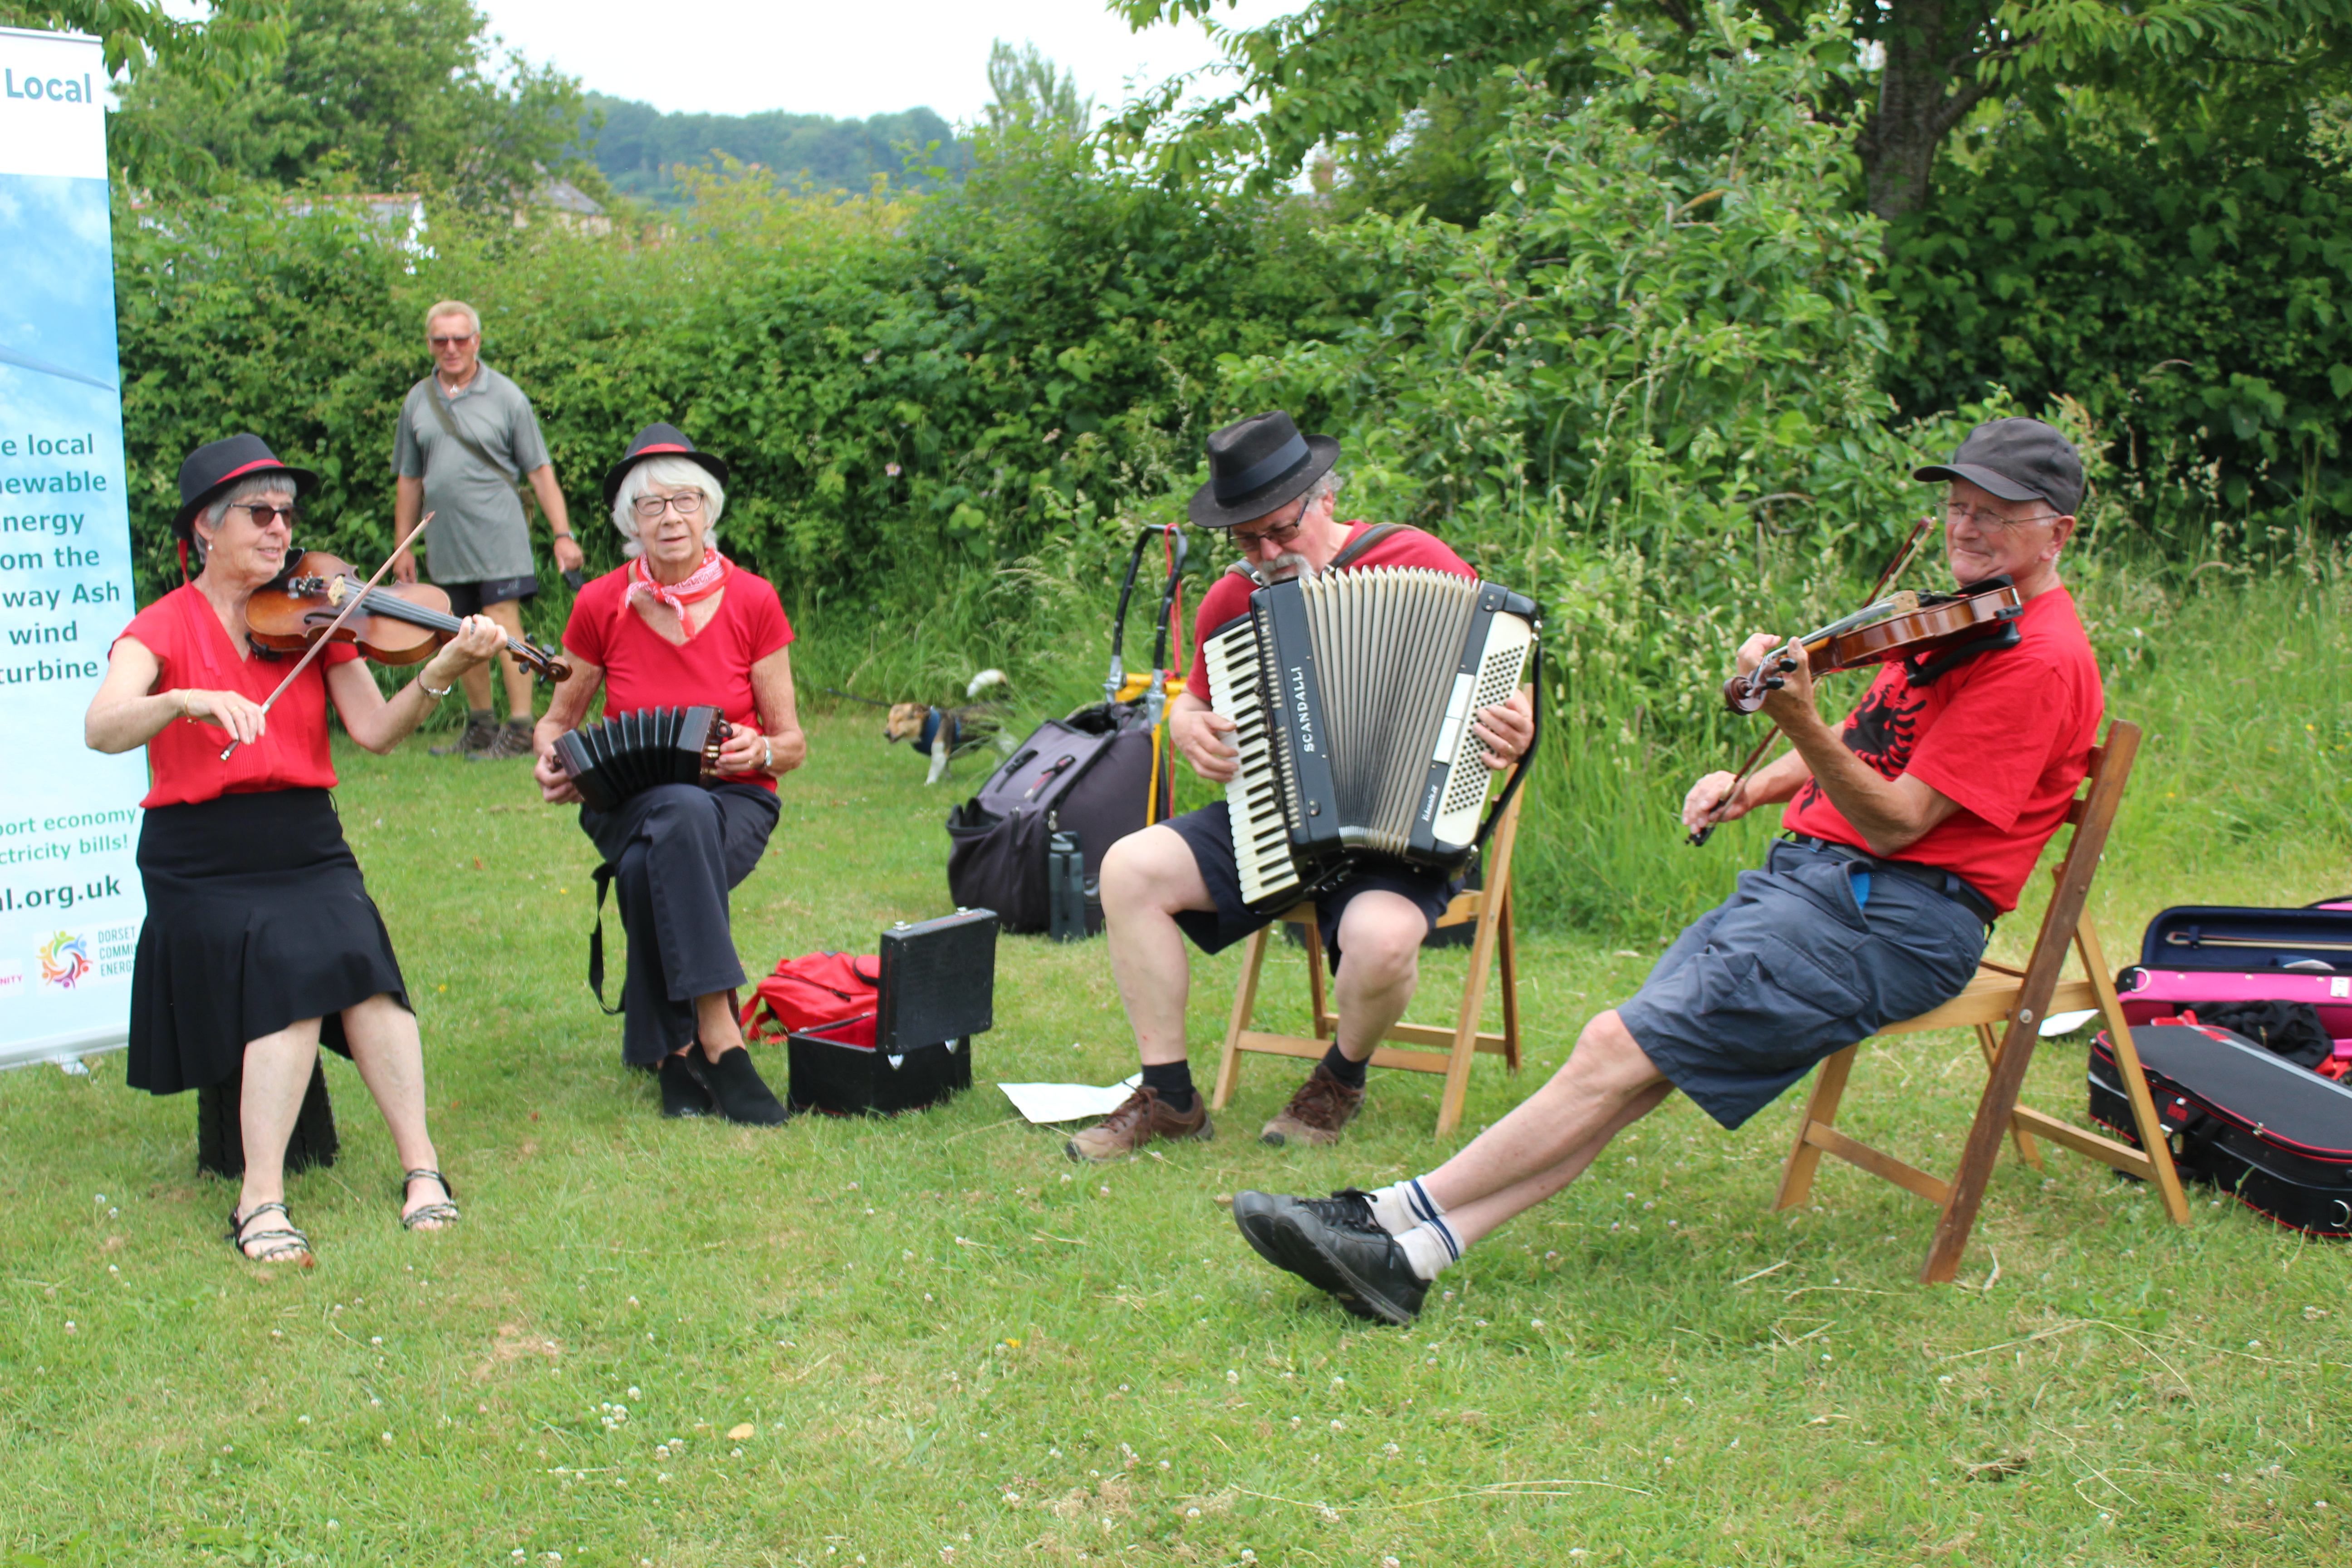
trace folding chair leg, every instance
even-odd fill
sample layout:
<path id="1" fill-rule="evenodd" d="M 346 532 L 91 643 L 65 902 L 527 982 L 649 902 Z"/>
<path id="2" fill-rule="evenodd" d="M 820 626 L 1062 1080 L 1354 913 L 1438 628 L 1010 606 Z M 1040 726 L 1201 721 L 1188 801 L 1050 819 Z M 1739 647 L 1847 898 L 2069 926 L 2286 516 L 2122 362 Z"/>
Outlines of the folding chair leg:
<path id="1" fill-rule="evenodd" d="M 1521 1067 L 1520 1017 L 1517 989 L 1516 943 L 1510 892 L 1507 888 L 1499 900 L 1496 918 L 1501 922 L 1498 936 L 1504 1019 L 1504 1056 L 1507 1070 L 1516 1074 Z"/>
<path id="2" fill-rule="evenodd" d="M 1993 1058 L 1977 1114 L 1969 1131 L 1962 1155 L 1919 1277 L 1923 1283 L 1948 1283 L 1954 1279 L 1998 1157 L 2001 1131 L 2012 1127 L 2023 1079 L 2037 1043 L 2041 1007 L 2036 1005 L 2023 1019 L 2013 1014 Z M 2047 988 L 2035 1001 L 2046 1002 Z"/>
<path id="3" fill-rule="evenodd" d="M 1772 1206 L 1776 1212 L 1798 1205 L 1809 1196 L 1822 1152 L 1807 1136 L 1815 1121 L 1832 1127 L 1860 1047 L 1858 1044 L 1833 1054 L 1821 1064 L 1804 1106 L 1796 1141 L 1785 1164 L 1782 1180 Z"/>
<path id="4" fill-rule="evenodd" d="M 1244 966 L 1221 1055 L 1211 1100 L 1212 1109 L 1223 1109 L 1237 1085 L 1241 1056 L 1240 1038 L 1251 1025 L 1270 933 L 1270 926 L 1253 934 L 1244 952 Z"/>
<path id="5" fill-rule="evenodd" d="M 2168 1141 L 2161 1126 L 2094 925 L 2087 915 L 2078 923 L 2074 943 L 2098 997 L 2142 1149 L 2147 1154 L 2150 1175 L 2168 1217 L 2176 1223 L 2186 1223 L 2189 1208 L 2173 1162 Z"/>
<path id="6" fill-rule="evenodd" d="M 2037 1144 L 2024 1126 L 2013 1121 L 2011 1129 L 2013 1142 L 2021 1159 L 2037 1171 L 2046 1170 Z M 1992 1066 L 1998 1048 L 1998 1037 L 1990 1025 L 1980 1024 L 1974 1027 L 1988 1069 Z"/>
<path id="7" fill-rule="evenodd" d="M 1467 1081 L 1476 1054 L 1478 1027 L 1483 1010 L 1486 984 L 1490 974 L 1499 935 L 1498 924 L 1493 918 L 1481 918 L 1473 944 L 1468 973 L 1453 1037 L 1436 1130 L 1441 1139 L 1458 1126 L 1466 1097 Z"/>
<path id="8" fill-rule="evenodd" d="M 1319 923 L 1309 923 L 1302 928 L 1308 971 L 1312 1032 L 1318 1039 L 1331 1040 L 1336 1031 L 1336 1016 L 1330 1012 L 1327 986 L 1327 959 L 1319 931 Z"/>

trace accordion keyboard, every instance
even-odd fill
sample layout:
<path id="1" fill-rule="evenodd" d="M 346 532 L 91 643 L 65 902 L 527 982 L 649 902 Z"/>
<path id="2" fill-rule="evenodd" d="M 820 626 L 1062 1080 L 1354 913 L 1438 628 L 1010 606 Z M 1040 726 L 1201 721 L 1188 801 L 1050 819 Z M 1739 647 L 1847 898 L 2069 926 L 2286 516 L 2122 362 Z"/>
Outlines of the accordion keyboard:
<path id="1" fill-rule="evenodd" d="M 1239 881 L 1244 900 L 1255 906 L 1300 884 L 1299 873 L 1289 848 L 1290 835 L 1282 803 L 1283 784 L 1276 760 L 1276 723 L 1267 710 L 1260 672 L 1260 648 L 1253 622 L 1244 616 L 1203 644 L 1213 710 L 1234 721 L 1239 773 L 1227 788 L 1227 802 Z"/>

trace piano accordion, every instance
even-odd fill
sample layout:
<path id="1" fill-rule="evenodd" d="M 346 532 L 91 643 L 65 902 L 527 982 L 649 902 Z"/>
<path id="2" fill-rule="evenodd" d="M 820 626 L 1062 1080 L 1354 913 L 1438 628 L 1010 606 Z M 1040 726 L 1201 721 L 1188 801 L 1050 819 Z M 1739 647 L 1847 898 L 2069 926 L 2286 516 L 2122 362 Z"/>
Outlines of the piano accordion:
<path id="1" fill-rule="evenodd" d="M 1483 838 L 1490 773 L 1471 725 L 1475 713 L 1516 692 L 1535 641 L 1536 605 L 1501 585 L 1423 568 L 1376 567 L 1274 584 L 1252 593 L 1248 613 L 1212 633 L 1202 647 L 1213 710 L 1235 721 L 1240 773 L 1226 789 L 1242 896 L 1254 910 L 1284 909 L 1334 881 L 1360 855 L 1384 856 L 1450 874 L 1465 865 Z"/>
<path id="2" fill-rule="evenodd" d="M 719 751 L 731 729 L 715 706 L 642 709 L 567 732 L 555 741 L 556 759 L 586 805 L 600 812 L 609 811 L 647 789 L 668 784 L 709 784 L 716 774 Z"/>

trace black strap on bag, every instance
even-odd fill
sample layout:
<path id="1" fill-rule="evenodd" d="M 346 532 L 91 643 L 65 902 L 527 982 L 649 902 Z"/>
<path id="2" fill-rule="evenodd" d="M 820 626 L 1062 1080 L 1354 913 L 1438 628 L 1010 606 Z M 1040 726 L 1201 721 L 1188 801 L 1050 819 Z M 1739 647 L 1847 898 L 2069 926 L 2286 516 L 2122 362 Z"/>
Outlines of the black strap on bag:
<path id="1" fill-rule="evenodd" d="M 612 882 L 616 874 L 616 867 L 607 862 L 598 866 L 593 873 L 596 892 L 595 921 L 590 938 L 587 978 L 600 1007 L 607 1016 L 621 1015 L 624 1005 L 605 1005 L 603 994 L 604 972 L 603 911 Z M 625 1004 L 625 977 L 622 1001 Z"/>

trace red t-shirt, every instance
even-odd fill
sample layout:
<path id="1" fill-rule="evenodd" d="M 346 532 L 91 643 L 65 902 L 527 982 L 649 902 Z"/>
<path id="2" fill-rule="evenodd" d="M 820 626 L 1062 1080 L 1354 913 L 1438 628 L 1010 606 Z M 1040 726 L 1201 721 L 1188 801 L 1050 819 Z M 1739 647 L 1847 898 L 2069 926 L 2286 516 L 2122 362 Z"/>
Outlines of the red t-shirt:
<path id="1" fill-rule="evenodd" d="M 320 654 L 270 709 L 263 736 L 253 744 L 240 745 L 226 763 L 218 755 L 231 740 L 227 731 L 209 721 L 173 720 L 146 743 L 152 784 L 142 807 L 205 802 L 226 795 L 306 787 L 332 788 L 338 781 L 330 758 L 325 668 L 361 658 L 355 647 L 339 642 Z M 299 655 L 272 659 L 248 653 L 242 658 L 202 591 L 191 583 L 166 594 L 135 616 L 116 638 L 132 637 L 156 656 L 161 668 L 156 692 L 184 689 L 236 690 L 258 703 L 268 699 Z"/>
<path id="2" fill-rule="evenodd" d="M 1474 579 L 1478 574 L 1436 537 L 1415 528 L 1402 527 L 1385 536 L 1341 571 L 1374 566 L 1424 567 Z M 1195 658 L 1186 683 L 1188 691 L 1205 703 L 1211 699 L 1205 664 L 1198 650 L 1207 636 L 1247 611 L 1249 595 L 1259 586 L 1252 578 L 1229 571 L 1221 575 L 1203 596 L 1196 615 L 1194 633 Z M 1370 525 L 1356 521 L 1346 525 L 1349 531 L 1342 550 Z"/>
<path id="3" fill-rule="evenodd" d="M 1910 688 L 1901 665 L 1886 665 L 1844 726 L 1843 742 L 1884 778 L 1914 775 L 1961 807 L 1895 857 L 1952 871 L 1985 895 L 2004 914 L 2011 910 L 2047 839 L 2057 829 L 2084 775 L 2103 710 L 2103 689 L 2095 658 L 2069 593 L 2058 587 L 2029 599 L 2019 620 L 2020 645 L 1969 660 L 1925 688 Z M 1784 812 L 1784 829 L 1866 849 L 1863 837 L 1814 782 L 1807 781 Z"/>
<path id="4" fill-rule="evenodd" d="M 730 570 L 716 613 L 685 645 L 674 645 L 652 628 L 626 600 L 627 569 L 611 572 L 587 584 L 577 595 L 562 640 L 567 648 L 604 670 L 605 718 L 654 707 L 716 706 L 730 724 L 759 730 L 761 721 L 750 673 L 751 665 L 788 646 L 794 636 L 772 584 L 740 567 Z M 774 779 L 757 773 L 728 778 L 773 790 Z"/>

